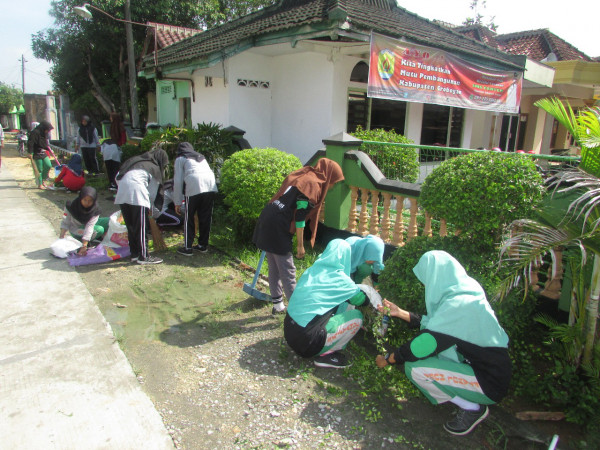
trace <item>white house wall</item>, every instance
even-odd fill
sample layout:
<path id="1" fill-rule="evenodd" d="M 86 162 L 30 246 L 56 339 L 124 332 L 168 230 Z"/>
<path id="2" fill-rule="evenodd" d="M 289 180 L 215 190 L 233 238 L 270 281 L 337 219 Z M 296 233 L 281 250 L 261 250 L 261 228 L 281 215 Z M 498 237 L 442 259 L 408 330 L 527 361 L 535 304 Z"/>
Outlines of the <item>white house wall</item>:
<path id="1" fill-rule="evenodd" d="M 332 98 L 334 78 L 333 64 L 327 60 L 327 55 L 319 53 L 303 53 L 292 55 L 286 55 L 275 57 L 273 66 L 274 82 L 272 88 L 272 146 L 284 151 L 295 154 L 304 163 L 318 150 L 323 147 L 322 140 L 331 135 Z"/>
<path id="2" fill-rule="evenodd" d="M 229 126 L 229 89 L 226 85 L 226 80 L 222 66 L 220 65 L 207 69 L 195 70 L 191 77 L 194 81 L 195 100 L 191 104 L 191 112 L 192 122 L 194 126 L 199 123 L 214 123 L 219 124 L 225 127 Z M 190 77 L 189 73 L 184 76 Z M 210 83 L 207 87 L 207 81 Z"/>
<path id="3" fill-rule="evenodd" d="M 245 52 L 230 59 L 228 72 L 229 86 L 229 116 L 227 125 L 231 125 L 246 131 L 245 137 L 252 146 L 262 148 L 271 146 L 272 118 L 272 98 L 274 83 L 273 57 L 249 52 Z M 239 79 L 245 86 L 238 84 Z"/>

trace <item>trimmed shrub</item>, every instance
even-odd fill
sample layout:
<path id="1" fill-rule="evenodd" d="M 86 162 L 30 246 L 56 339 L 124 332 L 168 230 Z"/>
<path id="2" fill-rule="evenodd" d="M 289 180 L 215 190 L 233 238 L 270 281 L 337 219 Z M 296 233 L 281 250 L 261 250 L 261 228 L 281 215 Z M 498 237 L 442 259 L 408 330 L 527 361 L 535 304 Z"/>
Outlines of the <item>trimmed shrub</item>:
<path id="1" fill-rule="evenodd" d="M 388 179 L 413 183 L 418 179 L 419 169 L 418 151 L 416 149 L 387 145 L 382 145 L 368 144 L 362 143 L 360 150 L 366 153 Z M 383 129 L 363 130 L 360 125 L 352 135 L 359 139 L 371 141 L 395 143 L 403 143 L 412 144 L 413 142 L 404 136 L 398 134 L 393 131 L 387 131 Z"/>
<path id="2" fill-rule="evenodd" d="M 289 173 L 302 167 L 300 160 L 296 156 L 271 148 L 254 148 L 236 152 L 228 160 L 224 162 L 222 168 L 220 190 L 224 196 L 224 203 L 229 206 L 232 214 L 233 224 L 239 233 L 246 235 L 249 229 L 253 229 L 256 222 L 263 208 L 277 191 L 285 178 Z"/>
<path id="3" fill-rule="evenodd" d="M 524 155 L 490 152 L 478 152 L 457 157 L 444 162 L 427 177 L 422 187 L 419 202 L 424 209 L 435 217 L 445 219 L 484 247 L 492 247 L 500 242 L 504 228 L 514 220 L 532 216 L 532 211 L 541 200 L 544 192 L 543 181 L 532 160 Z"/>

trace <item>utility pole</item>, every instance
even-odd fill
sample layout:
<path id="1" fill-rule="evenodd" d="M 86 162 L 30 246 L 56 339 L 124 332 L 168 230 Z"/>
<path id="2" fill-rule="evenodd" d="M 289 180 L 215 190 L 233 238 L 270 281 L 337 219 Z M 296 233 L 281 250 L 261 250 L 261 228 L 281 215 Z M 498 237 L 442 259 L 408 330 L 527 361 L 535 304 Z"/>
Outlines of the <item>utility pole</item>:
<path id="1" fill-rule="evenodd" d="M 25 59 L 23 53 L 22 55 L 21 61 L 22 63 L 22 89 L 24 95 L 25 93 L 25 62 L 27 62 Z"/>
<path id="2" fill-rule="evenodd" d="M 131 106 L 131 125 L 134 130 L 139 130 L 139 116 L 136 77 L 136 67 L 133 43 L 133 36 L 131 20 L 130 0 L 126 0 L 125 4 L 126 34 L 127 52 L 129 75 L 130 94 Z"/>

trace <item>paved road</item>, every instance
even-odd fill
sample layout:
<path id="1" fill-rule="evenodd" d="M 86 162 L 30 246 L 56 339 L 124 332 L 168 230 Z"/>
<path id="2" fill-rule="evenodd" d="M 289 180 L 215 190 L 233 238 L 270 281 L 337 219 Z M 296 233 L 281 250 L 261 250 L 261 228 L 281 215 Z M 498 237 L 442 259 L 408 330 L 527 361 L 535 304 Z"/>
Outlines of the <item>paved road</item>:
<path id="1" fill-rule="evenodd" d="M 57 237 L 49 222 L 38 214 L 33 204 L 18 186 L 4 160 L 0 173 L 0 449 L 173 449 L 173 444 L 154 405 L 141 389 L 129 364 L 114 338 L 111 330 L 77 272 L 62 260 L 53 259 L 47 248 Z"/>

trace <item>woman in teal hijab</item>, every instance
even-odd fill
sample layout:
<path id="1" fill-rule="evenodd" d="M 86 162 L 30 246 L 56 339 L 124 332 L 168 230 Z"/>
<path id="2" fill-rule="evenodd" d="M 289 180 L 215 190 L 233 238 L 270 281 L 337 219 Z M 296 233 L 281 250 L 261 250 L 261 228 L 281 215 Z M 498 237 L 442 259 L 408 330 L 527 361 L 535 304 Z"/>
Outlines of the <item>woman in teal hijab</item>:
<path id="1" fill-rule="evenodd" d="M 352 306 L 361 306 L 368 303 L 369 299 L 356 283 L 350 278 L 351 262 L 351 246 L 342 239 L 333 239 L 312 266 L 306 270 L 300 278 L 290 299 L 284 323 L 284 335 L 291 348 L 299 355 L 306 358 L 316 357 L 314 362 L 317 367 L 343 368 L 348 366 L 346 356 L 341 352 L 362 326 L 363 314 Z"/>
<path id="2" fill-rule="evenodd" d="M 367 235 L 366 237 L 352 236 L 345 240 L 351 245 L 351 278 L 357 283 L 361 283 L 366 277 L 370 276 L 374 285 L 377 284 L 379 275 L 384 268 L 383 259 L 385 245 L 382 239 L 373 235 Z"/>
<path id="3" fill-rule="evenodd" d="M 507 393 L 511 375 L 511 366 L 508 350 L 508 337 L 498 322 L 481 286 L 469 276 L 457 260 L 444 251 L 430 251 L 423 255 L 412 271 L 425 286 L 425 300 L 427 315 L 421 316 L 404 310 L 390 302 L 384 300 L 384 306 L 390 309 L 389 315 L 407 321 L 411 327 L 420 327 L 421 331 L 414 339 L 384 356 L 378 355 L 376 362 L 379 367 L 384 367 L 388 364 L 404 364 L 406 375 L 434 405 L 449 401 L 460 407 L 456 416 L 444 425 L 445 430 L 454 435 L 466 435 L 488 416 L 488 405 L 499 402 Z"/>

